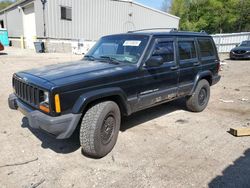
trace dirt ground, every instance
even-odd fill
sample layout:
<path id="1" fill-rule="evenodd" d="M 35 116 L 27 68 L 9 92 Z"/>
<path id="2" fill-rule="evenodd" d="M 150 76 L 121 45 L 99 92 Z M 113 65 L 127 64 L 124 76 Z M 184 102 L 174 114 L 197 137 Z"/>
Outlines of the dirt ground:
<path id="1" fill-rule="evenodd" d="M 88 158 L 81 154 L 79 143 L 76 136 L 66 140 L 57 140 L 50 136 L 39 131 L 29 128 L 27 121 L 20 112 L 9 110 L 7 103 L 8 95 L 12 92 L 11 79 L 13 73 L 22 70 L 51 64 L 80 59 L 82 57 L 69 54 L 36 54 L 32 51 L 9 48 L 4 53 L 0 54 L 0 187 L 122 187 L 203 187 L 223 187 L 227 188 L 234 187 L 250 187 L 250 137 L 234 137 L 227 132 L 232 127 L 250 127 L 250 61 L 234 61 L 226 60 L 226 56 L 220 57 L 224 62 L 221 73 L 222 79 L 219 83 L 211 88 L 211 98 L 207 109 L 201 113 L 193 113 L 186 111 L 185 106 L 182 100 L 169 103 L 137 113 L 123 120 L 122 126 L 116 146 L 110 154 L 104 158 L 98 160 Z"/>

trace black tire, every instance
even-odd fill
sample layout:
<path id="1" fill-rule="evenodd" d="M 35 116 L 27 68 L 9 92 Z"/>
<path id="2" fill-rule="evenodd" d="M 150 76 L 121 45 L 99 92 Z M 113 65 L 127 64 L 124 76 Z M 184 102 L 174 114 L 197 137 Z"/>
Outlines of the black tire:
<path id="1" fill-rule="evenodd" d="M 120 110 L 118 106 L 115 102 L 109 101 L 105 101 L 107 102 L 102 102 L 95 105 L 90 108 L 85 114 L 82 120 L 80 130 L 80 141 L 82 148 L 82 153 L 90 157 L 96 158 L 100 158 L 106 156 L 113 148 L 116 143 L 120 128 L 121 118 Z"/>
<path id="2" fill-rule="evenodd" d="M 200 112 L 204 110 L 207 106 L 210 96 L 210 86 L 207 80 L 204 79 L 199 81 L 193 94 L 191 95 L 193 96 L 188 97 L 186 103 L 187 109 L 193 112 Z"/>

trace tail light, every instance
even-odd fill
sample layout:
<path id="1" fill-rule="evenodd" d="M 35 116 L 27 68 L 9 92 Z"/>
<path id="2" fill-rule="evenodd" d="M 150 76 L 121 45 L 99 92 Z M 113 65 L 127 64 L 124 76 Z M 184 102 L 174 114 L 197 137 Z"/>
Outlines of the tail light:
<path id="1" fill-rule="evenodd" d="M 221 71 L 221 65 L 220 60 L 217 60 L 216 63 L 217 63 L 216 65 L 217 67 L 216 66 L 217 72 Z"/>

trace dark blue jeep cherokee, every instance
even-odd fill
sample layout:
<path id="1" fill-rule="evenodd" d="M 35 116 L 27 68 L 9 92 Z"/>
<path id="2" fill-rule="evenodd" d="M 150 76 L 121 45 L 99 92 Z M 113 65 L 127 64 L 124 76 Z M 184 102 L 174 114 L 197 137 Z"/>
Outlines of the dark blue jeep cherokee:
<path id="1" fill-rule="evenodd" d="M 151 30 L 137 31 L 121 34 L 102 37 L 90 51 L 80 61 L 72 62 L 19 72 L 13 75 L 13 83 L 14 93 L 9 96 L 9 108 L 20 110 L 27 118 L 31 127 L 44 130 L 60 139 L 69 138 L 79 125 L 80 127 L 79 137 L 83 152 L 89 156 L 99 158 L 108 154 L 114 146 L 117 140 L 122 116 L 127 116 L 138 111 L 179 98 L 185 97 L 188 110 L 195 112 L 201 112 L 206 108 L 210 95 L 210 87 L 220 80 L 218 73 L 220 66 L 219 58 L 212 37 L 205 33 L 184 32 L 173 30 L 166 32 L 159 32 Z"/>

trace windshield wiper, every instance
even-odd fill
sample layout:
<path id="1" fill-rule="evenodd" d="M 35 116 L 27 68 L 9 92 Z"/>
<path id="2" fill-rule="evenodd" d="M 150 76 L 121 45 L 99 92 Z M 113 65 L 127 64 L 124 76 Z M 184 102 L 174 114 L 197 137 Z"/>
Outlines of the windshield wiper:
<path id="1" fill-rule="evenodd" d="M 116 64 L 121 64 L 119 63 L 121 62 L 116 59 L 109 56 L 100 56 L 101 59 L 109 60 L 109 63 Z"/>
<path id="2" fill-rule="evenodd" d="M 86 58 L 92 61 L 96 60 L 96 58 L 94 56 L 90 55 L 86 55 L 85 54 L 84 59 Z"/>

